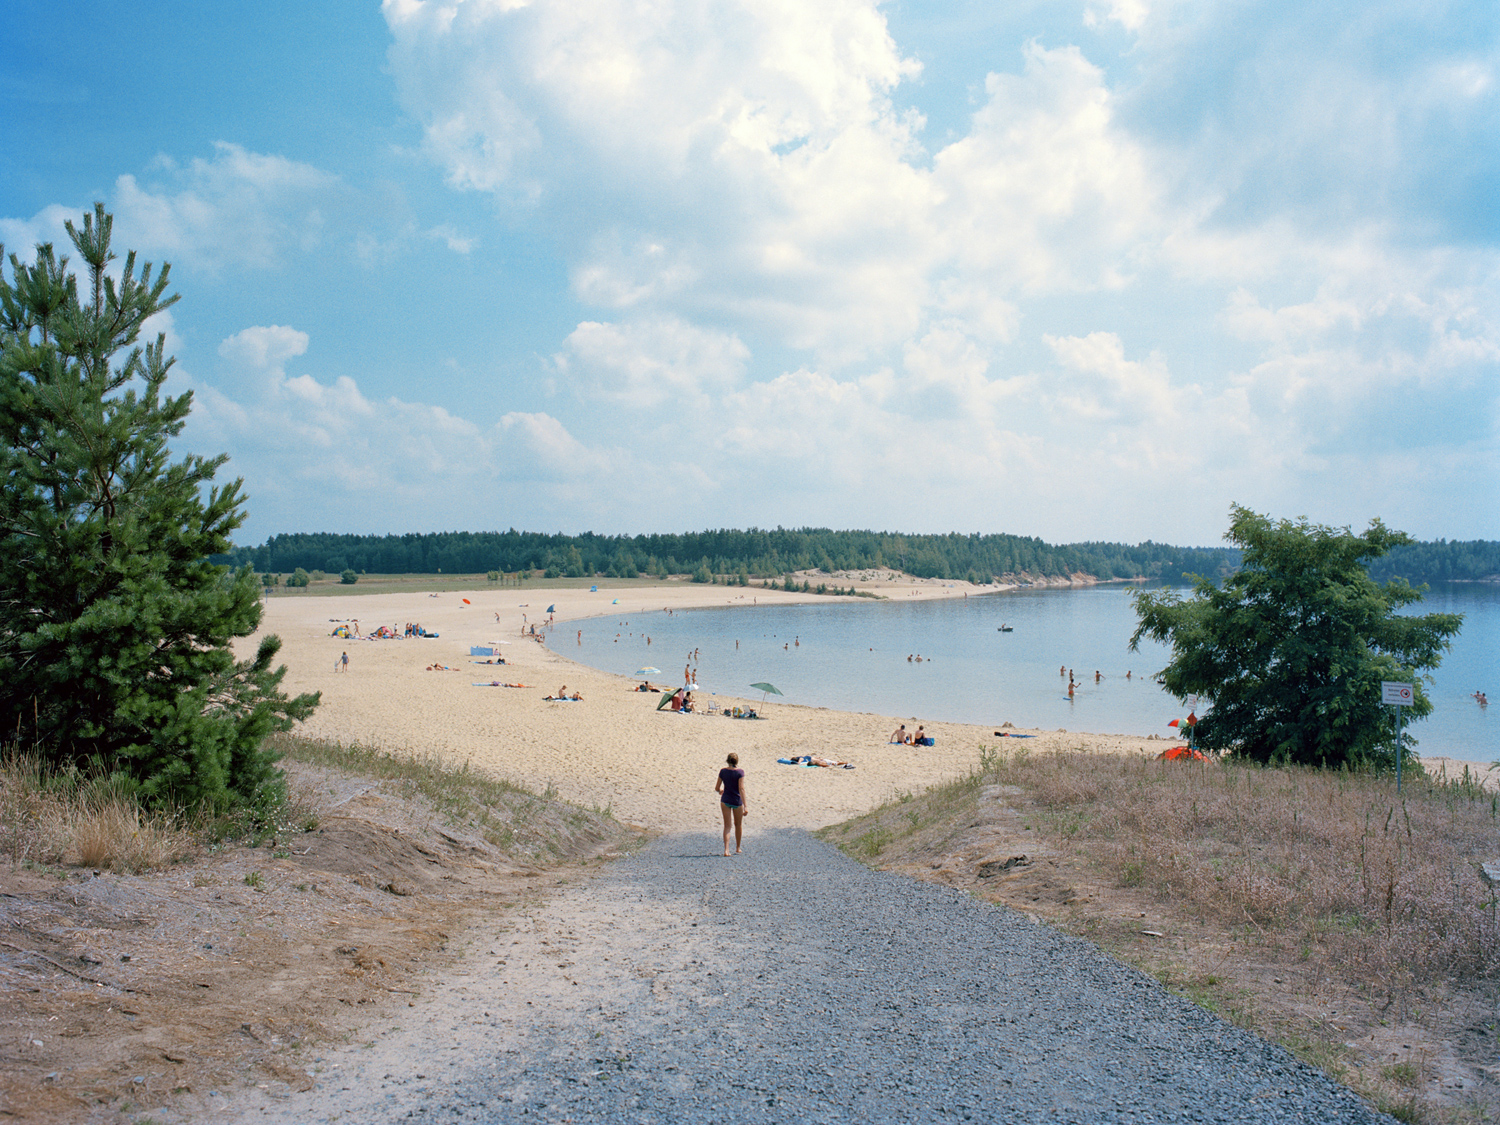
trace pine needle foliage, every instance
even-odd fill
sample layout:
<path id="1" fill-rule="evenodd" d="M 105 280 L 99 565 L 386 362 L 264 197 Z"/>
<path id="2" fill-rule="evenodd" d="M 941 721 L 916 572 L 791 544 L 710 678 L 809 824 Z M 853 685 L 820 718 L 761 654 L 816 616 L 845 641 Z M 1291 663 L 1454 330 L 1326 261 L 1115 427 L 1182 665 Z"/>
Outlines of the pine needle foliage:
<path id="1" fill-rule="evenodd" d="M 1274 521 L 1235 504 L 1226 538 L 1243 548 L 1243 566 L 1222 583 L 1200 578 L 1189 600 L 1169 591 L 1138 591 L 1134 597 L 1139 622 L 1130 646 L 1147 636 L 1172 645 L 1172 660 L 1161 674 L 1166 689 L 1182 700 L 1195 695 L 1210 704 L 1195 730 L 1197 745 L 1257 761 L 1328 767 L 1379 768 L 1395 765 L 1395 719 L 1381 698 L 1381 681 L 1402 681 L 1414 686 L 1414 705 L 1406 709 L 1405 721 L 1423 718 L 1433 709 L 1424 689 L 1424 672 L 1436 667 L 1462 624 L 1461 614 L 1402 615 L 1397 610 L 1421 601 L 1423 591 L 1398 578 L 1381 584 L 1371 579 L 1365 563 L 1412 539 L 1374 519 L 1364 534 L 1297 521 Z M 1416 741 L 1403 733 L 1404 756 Z"/>
<path id="2" fill-rule="evenodd" d="M 285 669 L 272 668 L 280 639 L 266 636 L 253 660 L 235 661 L 229 642 L 254 633 L 260 619 L 259 587 L 249 567 L 234 573 L 207 560 L 230 547 L 230 534 L 244 521 L 242 482 L 212 483 L 228 456 L 172 458 L 168 442 L 179 434 L 191 409 L 191 391 L 175 397 L 162 393 L 171 365 L 163 335 L 139 344 L 144 323 L 179 299 L 167 294 L 169 267 L 138 266 L 133 251 L 113 277 L 112 220 L 101 204 L 66 229 L 82 263 L 83 285 L 49 243 L 38 246 L 31 265 L 10 255 L 10 278 L 0 268 L 0 732 L 27 741 L 54 766 L 91 765 L 119 777 L 150 803 L 227 808 L 275 803 L 283 781 L 264 738 L 312 712 L 317 695 L 288 699 L 278 688 Z"/>

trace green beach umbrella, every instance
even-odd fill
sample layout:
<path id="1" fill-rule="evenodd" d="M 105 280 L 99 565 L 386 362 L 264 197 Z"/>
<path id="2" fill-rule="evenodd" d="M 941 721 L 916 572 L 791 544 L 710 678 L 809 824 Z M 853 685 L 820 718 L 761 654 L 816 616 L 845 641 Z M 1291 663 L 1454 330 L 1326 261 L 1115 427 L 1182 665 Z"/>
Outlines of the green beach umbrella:
<path id="1" fill-rule="evenodd" d="M 751 689 L 761 690 L 763 693 L 763 705 L 769 694 L 784 695 L 781 691 L 772 684 L 764 682 L 758 682 L 750 685 Z"/>

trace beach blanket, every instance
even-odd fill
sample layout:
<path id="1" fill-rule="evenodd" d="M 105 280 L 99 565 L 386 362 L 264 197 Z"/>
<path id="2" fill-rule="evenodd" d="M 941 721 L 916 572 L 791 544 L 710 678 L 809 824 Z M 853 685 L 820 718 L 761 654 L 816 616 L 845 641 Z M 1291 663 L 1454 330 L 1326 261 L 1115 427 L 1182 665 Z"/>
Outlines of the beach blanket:
<path id="1" fill-rule="evenodd" d="M 1032 734 L 1025 734 L 997 731 L 993 733 L 997 737 L 1026 738 L 1034 738 L 1039 736 Z"/>
<path id="2" fill-rule="evenodd" d="M 531 686 L 519 683 L 503 683 L 496 681 L 488 682 L 472 682 L 470 686 L 489 687 L 525 688 Z"/>

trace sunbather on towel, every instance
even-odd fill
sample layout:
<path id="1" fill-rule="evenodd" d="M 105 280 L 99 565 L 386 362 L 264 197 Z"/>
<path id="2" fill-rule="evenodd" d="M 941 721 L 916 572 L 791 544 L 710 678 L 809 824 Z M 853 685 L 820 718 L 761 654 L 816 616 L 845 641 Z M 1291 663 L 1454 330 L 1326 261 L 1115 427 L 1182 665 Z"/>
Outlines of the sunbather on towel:
<path id="1" fill-rule="evenodd" d="M 829 759 L 816 755 L 803 755 L 785 759 L 778 759 L 779 763 L 788 764 L 814 766 L 822 768 L 838 768 L 851 769 L 856 768 L 848 762 Z"/>

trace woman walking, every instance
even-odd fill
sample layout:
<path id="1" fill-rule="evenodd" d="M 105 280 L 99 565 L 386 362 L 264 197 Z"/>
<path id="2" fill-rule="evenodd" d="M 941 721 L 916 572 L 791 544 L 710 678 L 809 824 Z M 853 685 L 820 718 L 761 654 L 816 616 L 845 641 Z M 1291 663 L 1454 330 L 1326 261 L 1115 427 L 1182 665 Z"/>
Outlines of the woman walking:
<path id="1" fill-rule="evenodd" d="M 742 822 L 745 811 L 745 770 L 738 768 L 738 754 L 730 753 L 727 757 L 727 766 L 719 771 L 715 790 L 721 797 L 721 809 L 723 820 L 723 837 L 724 855 L 729 857 L 729 840 L 732 826 L 735 842 L 735 854 L 741 854 Z"/>

